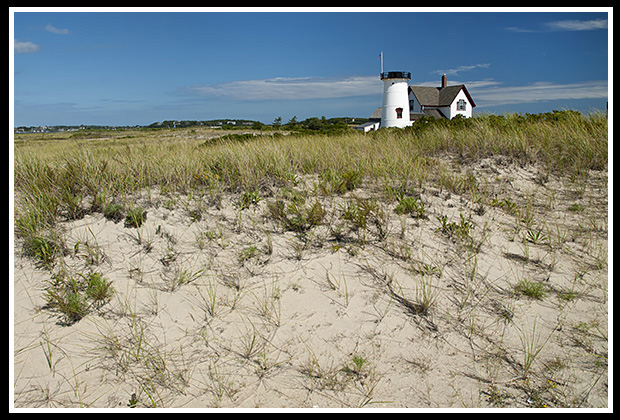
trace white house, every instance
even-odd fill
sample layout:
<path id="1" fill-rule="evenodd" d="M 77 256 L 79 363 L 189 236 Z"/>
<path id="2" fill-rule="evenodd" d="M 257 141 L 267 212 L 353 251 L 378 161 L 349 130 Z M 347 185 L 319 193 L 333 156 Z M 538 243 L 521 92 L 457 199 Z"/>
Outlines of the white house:
<path id="1" fill-rule="evenodd" d="M 451 119 L 458 115 L 467 118 L 472 118 L 475 103 L 464 84 L 447 86 L 447 76 L 442 74 L 441 86 L 437 87 L 419 86 L 408 86 L 406 91 L 408 96 L 409 114 L 408 122 L 403 111 L 406 106 L 407 97 L 403 98 L 401 94 L 403 83 L 407 86 L 406 82 L 410 77 L 410 73 L 400 72 L 381 73 L 381 77 L 384 82 L 384 106 L 376 109 L 367 122 L 356 127 L 358 130 L 366 132 L 376 130 L 382 127 L 396 126 L 403 127 L 413 124 L 422 117 L 446 118 Z M 394 81 L 398 83 L 398 95 L 388 96 L 395 87 Z M 387 118 L 392 118 L 389 124 L 385 124 Z M 402 73 L 408 77 L 401 76 Z"/>
<path id="2" fill-rule="evenodd" d="M 378 129 L 380 125 L 380 121 L 369 121 L 365 123 L 363 123 L 355 127 L 355 129 L 366 132 L 373 131 L 377 130 Z"/>
<path id="3" fill-rule="evenodd" d="M 368 122 L 359 125 L 355 127 L 355 129 L 366 132 L 378 130 L 380 127 L 381 118 L 382 114 L 382 107 L 378 107 L 369 118 Z"/>
<path id="4" fill-rule="evenodd" d="M 423 116 L 452 119 L 457 115 L 461 115 L 466 118 L 471 118 L 473 114 L 473 108 L 476 106 L 465 85 L 459 85 L 447 86 L 447 76 L 443 74 L 440 87 L 412 86 L 408 87 L 409 97 L 410 119 L 412 122 Z"/>

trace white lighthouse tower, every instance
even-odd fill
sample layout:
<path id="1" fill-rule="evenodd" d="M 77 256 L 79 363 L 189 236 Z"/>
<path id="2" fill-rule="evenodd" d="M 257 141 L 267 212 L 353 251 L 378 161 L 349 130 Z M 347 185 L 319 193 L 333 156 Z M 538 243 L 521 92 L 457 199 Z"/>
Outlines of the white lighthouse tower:
<path id="1" fill-rule="evenodd" d="M 408 86 L 408 82 L 411 78 L 411 72 L 395 71 L 381 72 L 380 76 L 384 83 L 383 102 L 380 127 L 396 127 L 403 128 L 411 125 L 409 109 Z"/>

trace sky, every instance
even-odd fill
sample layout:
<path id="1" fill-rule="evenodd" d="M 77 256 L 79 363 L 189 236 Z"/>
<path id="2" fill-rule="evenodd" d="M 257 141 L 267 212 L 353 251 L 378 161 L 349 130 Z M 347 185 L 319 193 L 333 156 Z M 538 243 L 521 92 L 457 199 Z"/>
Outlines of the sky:
<path id="1" fill-rule="evenodd" d="M 384 71 L 409 71 L 413 75 L 409 85 L 440 86 L 441 74 L 447 74 L 448 84 L 465 84 L 476 105 L 473 114 L 536 113 L 570 108 L 585 113 L 605 109 L 611 87 L 608 78 L 612 68 L 612 8 L 574 9 L 383 9 L 371 8 L 349 9 L 140 9 L 55 9 L 11 8 L 10 13 L 10 35 L 12 39 L 10 92 L 14 126 L 65 125 L 144 125 L 166 120 L 250 119 L 270 124 L 279 116 L 284 123 L 295 116 L 300 121 L 310 117 L 368 117 L 381 104 L 383 84 L 380 79 L 380 54 L 383 50 Z"/>

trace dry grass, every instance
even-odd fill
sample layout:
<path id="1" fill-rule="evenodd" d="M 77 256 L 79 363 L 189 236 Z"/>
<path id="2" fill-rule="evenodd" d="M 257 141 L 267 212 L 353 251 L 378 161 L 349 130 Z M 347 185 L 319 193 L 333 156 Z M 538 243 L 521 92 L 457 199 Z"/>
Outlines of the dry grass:
<path id="1" fill-rule="evenodd" d="M 100 139 L 16 137 L 15 144 L 15 281 L 14 402 L 17 407 L 251 407 L 255 406 L 310 407 L 587 407 L 608 406 L 607 119 L 603 114 L 585 117 L 569 111 L 535 116 L 486 116 L 470 120 L 422 124 L 403 130 L 383 130 L 368 134 L 261 136 L 249 139 L 214 141 L 215 131 L 192 129 L 108 133 Z"/>

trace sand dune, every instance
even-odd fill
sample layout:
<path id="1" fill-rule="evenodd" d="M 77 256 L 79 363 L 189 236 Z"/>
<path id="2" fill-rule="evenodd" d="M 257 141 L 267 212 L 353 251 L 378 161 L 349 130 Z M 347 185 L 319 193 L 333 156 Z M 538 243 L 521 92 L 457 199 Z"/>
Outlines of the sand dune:
<path id="1" fill-rule="evenodd" d="M 371 181 L 341 195 L 322 195 L 316 188 L 316 178 L 304 177 L 295 190 L 306 197 L 306 205 L 317 200 L 326 212 L 321 222 L 301 233 L 289 230 L 270 215 L 268 205 L 283 197 L 278 188 L 242 209 L 239 195 L 225 193 L 219 203 L 206 203 L 201 196 L 172 195 L 155 188 L 135 200 L 148 212 L 145 223 L 137 228 L 107 219 L 98 211 L 77 220 L 61 222 L 68 251 L 50 268 L 23 254 L 19 238 L 14 250 L 14 407 L 181 408 L 328 407 L 402 408 L 489 407 L 608 407 L 608 369 L 607 172 L 593 172 L 581 185 L 551 176 L 542 183 L 538 168 L 488 159 L 464 167 L 489 192 L 484 201 L 426 185 L 416 198 L 424 207 L 424 215 L 396 214 L 397 201 L 385 199 Z M 114 293 L 106 304 L 91 307 L 85 317 L 70 323 L 62 313 L 47 305 L 45 294 L 51 280 L 61 272 L 65 275 L 98 272 L 111 283 Z M 342 217 L 348 205 L 375 204 L 364 227 Z"/>

